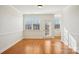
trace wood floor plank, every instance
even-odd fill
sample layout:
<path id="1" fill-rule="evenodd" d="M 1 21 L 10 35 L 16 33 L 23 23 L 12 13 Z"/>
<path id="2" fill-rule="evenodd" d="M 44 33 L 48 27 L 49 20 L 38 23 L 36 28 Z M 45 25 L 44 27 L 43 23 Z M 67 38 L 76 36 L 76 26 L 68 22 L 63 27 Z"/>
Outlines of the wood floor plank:
<path id="1" fill-rule="evenodd" d="M 72 50 L 73 52 L 73 50 L 69 48 L 65 45 L 63 45 L 65 44 L 61 42 L 60 39 L 59 40 L 57 36 L 56 38 L 52 39 L 45 39 L 47 40 L 43 39 L 24 39 L 21 41 L 17 43 L 13 46 L 7 50 L 2 53 L 3 54 L 62 54 L 66 53 L 69 54 L 73 54 Z"/>

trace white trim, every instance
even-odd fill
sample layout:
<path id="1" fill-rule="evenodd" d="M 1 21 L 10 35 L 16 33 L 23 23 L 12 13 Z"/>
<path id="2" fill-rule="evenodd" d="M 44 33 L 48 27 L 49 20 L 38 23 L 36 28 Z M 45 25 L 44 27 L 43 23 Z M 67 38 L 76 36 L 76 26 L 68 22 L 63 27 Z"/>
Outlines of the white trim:
<path id="1" fill-rule="evenodd" d="M 74 50 L 75 51 L 77 51 L 77 44 L 75 39 L 71 34 L 71 32 L 70 34 L 66 28 L 64 28 L 64 32 L 63 30 L 64 35 L 61 41 L 70 48 Z"/>
<path id="2" fill-rule="evenodd" d="M 73 51 L 78 52 L 77 50 L 72 47 L 71 47 L 67 45 L 63 40 L 62 42 L 67 46 L 68 46 L 68 48 L 72 49 Z"/>
<path id="3" fill-rule="evenodd" d="M 17 43 L 23 39 L 24 38 L 21 38 L 19 39 L 13 43 L 6 47 L 2 50 L 1 49 L 0 54 L 8 49 Z"/>
<path id="4" fill-rule="evenodd" d="M 7 46 L 1 50 L 0 49 L 0 54 L 14 45 L 23 39 L 23 36 L 19 38 L 18 37 L 17 41 L 16 41 L 12 43 L 8 46 Z M 19 33 L 24 31 L 19 31 L 17 32 L 12 32 L 1 35 L 0 36 L 2 36 L 14 34 Z"/>
<path id="5" fill-rule="evenodd" d="M 18 9 L 11 5 L 9 5 L 10 7 L 17 11 L 17 12 L 22 14 L 21 11 L 18 10 Z"/>
<path id="6" fill-rule="evenodd" d="M 36 37 L 38 38 L 34 37 L 25 37 L 22 39 L 44 39 L 44 37 Z"/>
<path id="7" fill-rule="evenodd" d="M 14 32 L 10 32 L 4 33 L 0 33 L 0 36 L 9 35 L 16 33 L 22 32 L 24 31 L 16 31 Z"/>

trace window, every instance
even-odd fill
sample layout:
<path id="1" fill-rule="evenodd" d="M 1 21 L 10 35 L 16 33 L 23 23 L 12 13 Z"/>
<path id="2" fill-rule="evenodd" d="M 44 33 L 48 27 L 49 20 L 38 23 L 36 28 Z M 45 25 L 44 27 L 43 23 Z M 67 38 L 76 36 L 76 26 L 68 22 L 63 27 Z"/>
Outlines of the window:
<path id="1" fill-rule="evenodd" d="M 60 24 L 55 24 L 55 29 L 60 29 Z"/>
<path id="2" fill-rule="evenodd" d="M 32 29 L 32 25 L 30 24 L 26 24 L 25 27 L 26 30 L 31 30 Z"/>
<path id="3" fill-rule="evenodd" d="M 49 25 L 47 24 L 45 24 L 45 35 L 49 35 Z"/>
<path id="4" fill-rule="evenodd" d="M 49 25 L 45 24 L 45 30 L 48 30 L 49 32 Z"/>
<path id="5" fill-rule="evenodd" d="M 40 25 L 38 24 L 33 24 L 33 30 L 40 30 Z"/>

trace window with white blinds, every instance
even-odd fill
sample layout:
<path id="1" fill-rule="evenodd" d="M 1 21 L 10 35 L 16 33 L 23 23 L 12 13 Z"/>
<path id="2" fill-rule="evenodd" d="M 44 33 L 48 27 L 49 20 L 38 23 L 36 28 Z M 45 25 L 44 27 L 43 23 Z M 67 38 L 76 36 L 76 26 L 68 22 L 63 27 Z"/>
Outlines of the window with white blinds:
<path id="1" fill-rule="evenodd" d="M 40 21 L 39 17 L 34 16 L 31 16 L 26 18 L 27 20 L 25 22 L 25 30 L 40 30 Z"/>

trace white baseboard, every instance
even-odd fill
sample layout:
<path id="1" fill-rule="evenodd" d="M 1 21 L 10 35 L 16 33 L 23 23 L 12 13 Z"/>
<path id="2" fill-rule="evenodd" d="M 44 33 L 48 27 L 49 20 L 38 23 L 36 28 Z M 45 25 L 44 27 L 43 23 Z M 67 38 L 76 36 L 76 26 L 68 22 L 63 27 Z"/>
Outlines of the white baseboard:
<path id="1" fill-rule="evenodd" d="M 70 48 L 74 51 L 77 52 L 77 50 L 69 46 L 67 45 L 69 44 L 67 44 L 63 41 L 61 40 L 64 44 Z"/>
<path id="2" fill-rule="evenodd" d="M 0 54 L 8 49 L 17 43 L 23 39 L 24 38 L 21 38 L 19 39 L 13 43 L 6 47 L 2 50 L 1 49 Z"/>

